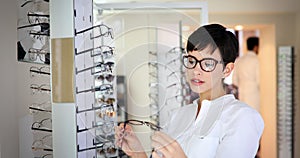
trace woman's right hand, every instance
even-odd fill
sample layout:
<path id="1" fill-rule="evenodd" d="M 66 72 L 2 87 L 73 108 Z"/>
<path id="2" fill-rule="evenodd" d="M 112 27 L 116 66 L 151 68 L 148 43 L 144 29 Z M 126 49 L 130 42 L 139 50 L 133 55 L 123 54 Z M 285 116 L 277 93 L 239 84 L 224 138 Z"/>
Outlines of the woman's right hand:
<path id="1" fill-rule="evenodd" d="M 120 125 L 115 128 L 115 135 L 116 145 L 122 149 L 128 156 L 142 158 L 147 158 L 147 156 L 144 151 L 143 147 L 137 136 L 135 134 L 131 126 L 127 124 L 126 125 L 124 130 L 124 125 L 122 122 Z"/>

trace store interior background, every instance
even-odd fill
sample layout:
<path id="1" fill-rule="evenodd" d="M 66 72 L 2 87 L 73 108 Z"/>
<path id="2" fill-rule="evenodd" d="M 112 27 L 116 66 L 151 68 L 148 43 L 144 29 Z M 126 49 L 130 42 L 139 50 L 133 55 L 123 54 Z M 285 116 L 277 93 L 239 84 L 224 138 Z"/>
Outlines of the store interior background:
<path id="1" fill-rule="evenodd" d="M 266 0 L 262 1 L 258 0 L 247 1 L 233 0 L 227 0 L 226 3 L 215 0 L 208 1 L 209 22 L 217 22 L 232 27 L 239 24 L 250 30 L 259 29 L 262 44 L 260 59 L 263 63 L 261 67 L 262 93 L 262 107 L 261 111 L 265 121 L 265 129 L 262 142 L 263 140 L 262 152 L 263 158 L 276 158 L 276 61 L 276 53 L 278 46 L 290 45 L 295 47 L 295 52 L 296 58 L 295 69 L 295 102 L 295 114 L 296 119 L 295 128 L 295 149 L 298 149 L 300 145 L 300 128 L 299 95 L 299 82 L 300 40 L 300 2 L 297 0 Z M 15 0 L 2 0 L 0 7 L 0 18 L 1 22 L 0 27 L 0 41 L 1 55 L 0 62 L 1 76 L 0 81 L 1 93 L 0 98 L 1 102 L 0 109 L 0 158 L 13 158 L 22 157 L 21 153 L 22 147 L 18 145 L 23 143 L 19 136 L 24 132 L 20 127 L 29 126 L 26 121 L 29 112 L 28 107 L 29 102 L 25 97 L 30 93 L 28 88 L 29 82 L 29 72 L 24 70 L 29 70 L 30 64 L 17 62 L 16 51 L 16 46 L 17 34 L 16 30 L 17 24 L 17 9 Z M 295 150 L 295 157 L 300 157 L 300 151 Z M 130 1 L 110 0 L 109 3 L 114 2 L 128 2 Z M 137 2 L 148 2 L 141 0 Z M 28 94 L 23 94 L 25 90 Z M 100 1 L 104 3 L 108 1 Z"/>

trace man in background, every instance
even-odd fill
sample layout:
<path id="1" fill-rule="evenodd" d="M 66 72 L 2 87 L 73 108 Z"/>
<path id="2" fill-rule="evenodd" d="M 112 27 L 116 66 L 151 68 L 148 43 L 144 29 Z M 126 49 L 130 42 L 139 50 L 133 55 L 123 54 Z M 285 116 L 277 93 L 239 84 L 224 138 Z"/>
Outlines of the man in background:
<path id="1" fill-rule="evenodd" d="M 235 66 L 233 73 L 233 86 L 236 86 L 238 90 L 238 99 L 246 103 L 251 106 L 259 112 L 260 112 L 260 84 L 259 63 L 258 55 L 259 45 L 259 38 L 257 37 L 249 37 L 247 40 L 247 53 L 244 55 L 236 59 Z M 256 155 L 255 158 L 260 158 L 260 144 Z"/>
<path id="2" fill-rule="evenodd" d="M 249 37 L 247 40 L 247 53 L 236 60 L 233 75 L 233 84 L 238 87 L 238 99 L 246 103 L 251 106 L 259 112 L 260 112 L 260 85 L 259 62 L 258 56 L 259 44 L 259 38 L 257 37 Z"/>

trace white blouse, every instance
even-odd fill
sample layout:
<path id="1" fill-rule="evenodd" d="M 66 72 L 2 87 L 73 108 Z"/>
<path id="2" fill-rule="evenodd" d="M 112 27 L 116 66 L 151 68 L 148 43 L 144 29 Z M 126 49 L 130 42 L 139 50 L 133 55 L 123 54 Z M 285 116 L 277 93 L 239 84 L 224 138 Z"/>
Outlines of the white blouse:
<path id="1" fill-rule="evenodd" d="M 259 141 L 263 131 L 264 125 L 263 119 L 258 112 L 249 106 L 237 100 L 233 95 L 229 94 L 211 101 L 205 100 L 202 101 L 201 110 L 196 118 L 197 107 L 198 105 L 196 99 L 193 103 L 172 111 L 172 115 L 170 121 L 165 129 L 165 132 L 178 141 L 188 158 L 254 158 L 256 154 L 259 145 Z"/>

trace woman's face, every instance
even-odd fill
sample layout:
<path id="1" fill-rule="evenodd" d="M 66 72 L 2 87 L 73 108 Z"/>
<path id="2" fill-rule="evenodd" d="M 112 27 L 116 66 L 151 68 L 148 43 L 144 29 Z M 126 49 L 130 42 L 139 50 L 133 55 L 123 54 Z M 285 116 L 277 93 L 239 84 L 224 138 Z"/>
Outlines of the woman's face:
<path id="1" fill-rule="evenodd" d="M 223 87 L 222 78 L 224 77 L 223 70 L 223 66 L 222 62 L 218 62 L 215 67 L 213 71 L 209 72 L 205 71 L 200 67 L 200 63 L 198 61 L 197 64 L 194 68 L 190 69 L 186 69 L 187 81 L 188 82 L 190 86 L 192 91 L 197 93 L 200 94 L 206 94 L 209 96 L 213 96 L 213 93 L 218 93 Z M 196 51 L 188 52 L 188 56 L 189 55 L 194 57 L 199 61 L 206 58 L 212 58 L 216 60 L 217 61 L 222 61 L 221 55 L 220 54 L 219 49 L 217 49 L 212 53 L 211 54 L 211 49 L 208 47 L 200 51 Z M 204 62 L 202 68 L 206 69 L 205 68 Z M 209 62 L 206 65 L 210 66 Z"/>

